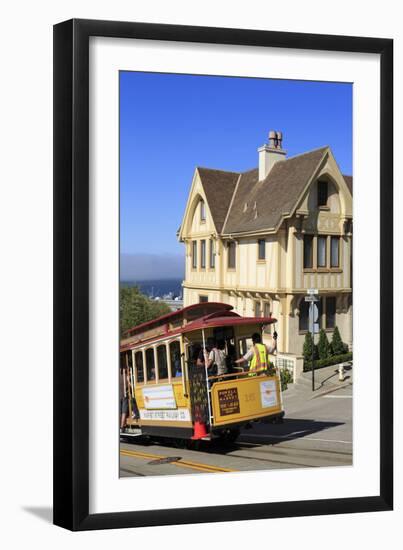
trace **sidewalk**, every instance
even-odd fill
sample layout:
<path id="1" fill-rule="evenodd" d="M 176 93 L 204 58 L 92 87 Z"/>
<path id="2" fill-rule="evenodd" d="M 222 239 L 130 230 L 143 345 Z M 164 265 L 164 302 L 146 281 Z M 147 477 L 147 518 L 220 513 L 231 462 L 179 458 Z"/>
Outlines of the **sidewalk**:
<path id="1" fill-rule="evenodd" d="M 300 376 L 295 383 L 289 384 L 287 390 L 283 392 L 283 398 L 285 403 L 305 402 L 335 391 L 344 388 L 349 387 L 353 385 L 353 365 L 349 363 L 345 368 L 344 377 L 344 381 L 339 381 L 339 374 L 338 369 L 339 365 L 334 365 L 317 369 L 316 368 L 314 373 L 315 387 L 315 391 L 312 391 L 312 375 L 311 371 L 305 372 Z"/>

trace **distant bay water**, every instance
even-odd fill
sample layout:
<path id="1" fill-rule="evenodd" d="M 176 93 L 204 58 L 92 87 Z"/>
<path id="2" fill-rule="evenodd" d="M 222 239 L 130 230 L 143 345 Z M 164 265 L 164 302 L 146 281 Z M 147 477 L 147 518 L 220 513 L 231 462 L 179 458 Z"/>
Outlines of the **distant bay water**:
<path id="1" fill-rule="evenodd" d="M 132 281 L 121 281 L 121 287 L 127 287 L 138 286 L 141 292 L 146 295 L 150 297 L 162 297 L 171 293 L 172 293 L 174 297 L 181 296 L 183 292 L 182 285 L 183 278 L 177 279 L 144 280 Z"/>

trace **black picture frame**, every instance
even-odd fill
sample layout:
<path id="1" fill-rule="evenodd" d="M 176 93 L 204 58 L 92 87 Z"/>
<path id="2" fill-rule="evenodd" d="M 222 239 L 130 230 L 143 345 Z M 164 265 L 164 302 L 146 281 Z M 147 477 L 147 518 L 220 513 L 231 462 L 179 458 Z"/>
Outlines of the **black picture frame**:
<path id="1" fill-rule="evenodd" d="M 194 523 L 391 510 L 393 506 L 393 39 L 321 35 L 222 28 L 216 28 L 74 19 L 54 25 L 54 524 L 72 530 L 84 530 Z M 89 39 L 93 36 L 302 49 L 379 54 L 381 59 L 380 91 L 381 113 L 380 134 L 380 214 L 381 218 L 380 297 L 380 422 L 380 486 L 378 495 L 351 498 L 172 509 L 94 514 L 89 514 L 89 257 Z"/>

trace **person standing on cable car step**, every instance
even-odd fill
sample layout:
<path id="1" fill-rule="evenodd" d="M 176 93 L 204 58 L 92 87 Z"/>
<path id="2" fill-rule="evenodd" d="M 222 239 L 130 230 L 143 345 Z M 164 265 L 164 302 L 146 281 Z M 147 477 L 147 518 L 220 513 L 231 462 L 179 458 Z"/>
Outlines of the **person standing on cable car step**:
<path id="1" fill-rule="evenodd" d="M 210 337 L 209 337 L 206 342 L 205 348 L 201 348 L 198 354 L 196 363 L 198 367 L 202 367 L 205 368 L 206 362 L 208 367 L 208 361 L 209 355 L 211 351 L 213 348 L 214 343 L 214 339 Z"/>
<path id="2" fill-rule="evenodd" d="M 269 367 L 269 355 L 275 351 L 277 347 L 277 333 L 274 331 L 272 339 L 272 346 L 267 346 L 262 343 L 261 335 L 257 333 L 252 334 L 252 342 L 253 344 L 246 354 L 241 358 L 235 361 L 235 363 L 240 364 L 245 362 L 249 362 L 249 375 L 253 376 L 256 374 L 264 372 Z"/>
<path id="3" fill-rule="evenodd" d="M 120 412 L 120 431 L 123 432 L 126 427 L 126 423 L 129 412 L 128 391 L 128 383 L 127 370 L 125 367 L 121 367 L 120 370 L 119 382 Z"/>

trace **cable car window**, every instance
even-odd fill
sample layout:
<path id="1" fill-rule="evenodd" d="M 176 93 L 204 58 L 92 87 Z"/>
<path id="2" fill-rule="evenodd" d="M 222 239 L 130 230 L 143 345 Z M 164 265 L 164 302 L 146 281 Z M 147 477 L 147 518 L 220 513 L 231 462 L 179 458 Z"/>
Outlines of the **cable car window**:
<path id="1" fill-rule="evenodd" d="M 153 348 L 150 348 L 146 350 L 146 361 L 147 377 L 147 381 L 151 381 L 156 379 L 155 370 L 154 352 Z"/>
<path id="2" fill-rule="evenodd" d="M 129 351 L 127 353 L 127 364 L 129 368 L 132 368 L 133 364 L 132 366 L 132 353 L 133 352 Z"/>
<path id="3" fill-rule="evenodd" d="M 158 368 L 158 376 L 159 380 L 168 378 L 168 371 L 167 358 L 166 347 L 164 343 L 163 345 L 161 345 L 157 348 Z"/>
<path id="4" fill-rule="evenodd" d="M 172 377 L 182 377 L 181 362 L 180 345 L 178 341 L 171 342 L 170 349 L 171 367 Z"/>
<path id="5" fill-rule="evenodd" d="M 135 354 L 136 379 L 138 383 L 143 383 L 144 381 L 144 372 L 143 359 L 143 355 L 141 351 L 140 351 Z"/>

